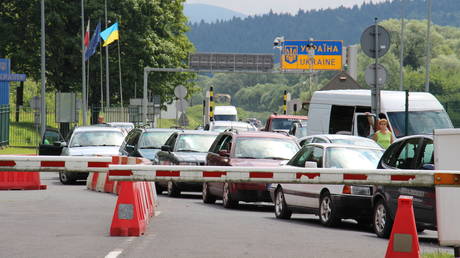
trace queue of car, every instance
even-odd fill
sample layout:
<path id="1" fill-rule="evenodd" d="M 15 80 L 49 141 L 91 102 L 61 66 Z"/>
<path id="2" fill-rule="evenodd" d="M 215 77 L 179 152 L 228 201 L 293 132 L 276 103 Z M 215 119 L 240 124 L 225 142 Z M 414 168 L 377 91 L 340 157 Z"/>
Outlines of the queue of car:
<path id="1" fill-rule="evenodd" d="M 357 136 L 334 134 L 324 134 L 297 138 L 286 131 L 289 122 L 298 129 L 306 126 L 303 116 L 298 122 L 295 116 L 288 116 L 271 115 L 271 124 L 272 132 L 260 131 L 248 123 L 238 122 L 217 121 L 205 130 L 194 130 L 147 128 L 126 129 L 119 125 L 101 125 L 78 127 L 71 131 L 66 140 L 54 129 L 47 130 L 40 146 L 40 155 L 64 155 L 77 156 L 100 155 L 122 155 L 148 158 L 154 164 L 167 165 L 258 166 L 287 166 L 312 168 L 363 169 L 433 169 L 433 138 L 429 135 L 419 135 L 403 137 L 394 142 L 386 151 L 369 138 Z M 212 204 L 221 199 L 224 208 L 236 208 L 239 202 L 273 202 L 275 217 L 281 219 L 289 219 L 293 213 L 304 213 L 317 215 L 321 224 L 328 226 L 335 226 L 343 219 L 353 219 L 363 225 L 372 225 L 377 237 L 389 237 L 397 206 L 397 199 L 401 194 L 414 196 L 414 210 L 418 232 L 427 229 L 436 229 L 435 212 L 435 195 L 434 188 L 424 187 L 401 187 L 357 185 L 285 184 L 237 183 L 190 183 L 169 181 L 164 183 L 155 182 L 157 193 L 161 194 L 165 189 L 170 197 L 178 197 L 184 191 L 202 192 L 203 203 Z M 88 173 L 60 173 L 59 178 L 63 185 L 86 179 Z"/>

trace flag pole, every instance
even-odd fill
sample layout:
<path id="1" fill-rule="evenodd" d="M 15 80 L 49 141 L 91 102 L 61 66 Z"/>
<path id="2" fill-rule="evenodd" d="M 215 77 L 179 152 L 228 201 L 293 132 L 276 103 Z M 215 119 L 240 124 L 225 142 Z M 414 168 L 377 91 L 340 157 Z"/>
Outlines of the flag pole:
<path id="1" fill-rule="evenodd" d="M 120 48 L 120 37 L 118 36 L 119 37 L 117 41 L 118 45 L 118 58 L 119 74 L 119 78 L 120 92 L 120 96 L 122 110 L 123 108 L 123 96 L 122 83 L 121 66 Z"/>
<path id="2" fill-rule="evenodd" d="M 82 35 L 82 85 L 82 94 L 83 94 L 82 98 L 83 104 L 82 102 L 83 110 L 82 114 L 83 116 L 83 125 L 87 124 L 86 118 L 87 120 L 87 110 L 86 89 L 86 78 L 85 57 L 85 45 L 84 40 L 85 36 L 84 21 L 84 0 L 81 0 L 81 21 L 82 29 L 81 27 Z"/>
<path id="3" fill-rule="evenodd" d="M 106 105 L 107 109 L 106 112 L 107 112 L 110 105 L 110 101 L 109 82 L 109 54 L 108 50 L 109 46 L 108 44 L 106 47 L 105 45 L 106 61 Z M 107 0 L 105 0 L 105 21 L 106 29 L 108 28 L 107 15 Z"/>
<path id="4" fill-rule="evenodd" d="M 100 51 L 100 91 L 101 95 L 100 98 L 100 104 L 101 110 L 103 113 L 104 107 L 104 102 L 103 85 L 103 71 L 102 50 L 102 42 L 99 43 Z"/>

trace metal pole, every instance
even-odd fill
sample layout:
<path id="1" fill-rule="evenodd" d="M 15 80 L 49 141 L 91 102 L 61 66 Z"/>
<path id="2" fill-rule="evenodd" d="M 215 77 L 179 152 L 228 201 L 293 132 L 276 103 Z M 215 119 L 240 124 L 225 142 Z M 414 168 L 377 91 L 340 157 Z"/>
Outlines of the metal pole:
<path id="1" fill-rule="evenodd" d="M 426 64 L 425 91 L 429 93 L 430 73 L 431 51 L 431 40 L 430 36 L 431 22 L 431 16 L 432 2 L 433 1 L 429 0 L 427 1 L 428 5 L 428 18 L 427 25 L 426 54 Z"/>
<path id="2" fill-rule="evenodd" d="M 100 51 L 100 94 L 101 92 L 100 100 L 100 104 L 101 110 L 99 111 L 103 112 L 104 100 L 103 102 L 104 97 L 103 92 L 103 70 L 102 53 L 102 43 L 99 43 Z"/>
<path id="3" fill-rule="evenodd" d="M 400 43 L 400 85 L 399 89 L 401 92 L 404 88 L 404 60 L 403 62 L 404 54 L 404 38 L 405 16 L 405 9 L 404 0 L 401 1 L 402 6 L 401 23 L 401 33 L 400 38 L 401 36 Z"/>
<path id="4" fill-rule="evenodd" d="M 45 7 L 44 0 L 41 0 L 41 101 L 40 105 L 41 115 L 40 119 L 41 123 L 40 134 L 43 137 L 45 133 L 46 127 L 46 104 L 45 100 L 46 88 L 45 68 L 46 70 L 45 63 Z"/>
<path id="5" fill-rule="evenodd" d="M 147 90 L 148 72 L 147 68 L 148 67 L 144 68 L 144 75 L 143 92 L 142 110 L 143 116 L 143 123 L 146 124 L 147 124 Z"/>
<path id="6" fill-rule="evenodd" d="M 405 93 L 405 135 L 403 136 L 408 136 L 408 132 L 409 118 L 409 90 L 406 90 Z"/>
<path id="7" fill-rule="evenodd" d="M 106 105 L 107 109 L 106 111 L 107 113 L 109 106 L 110 108 L 110 101 L 109 82 L 109 62 L 108 57 L 109 59 L 109 54 L 108 50 L 109 46 L 108 44 L 105 48 L 106 60 Z M 108 26 L 107 17 L 107 0 L 105 0 L 105 22 L 106 30 Z"/>
<path id="8" fill-rule="evenodd" d="M 85 56 L 85 51 L 84 38 L 85 34 L 84 21 L 84 0 L 81 0 L 81 21 L 82 41 L 81 39 L 82 45 L 82 99 L 83 113 L 82 111 L 83 120 L 82 118 L 83 126 L 87 124 L 86 118 L 87 120 L 87 109 L 86 88 L 86 77 Z"/>
<path id="9" fill-rule="evenodd" d="M 380 111 L 380 91 L 378 83 L 378 60 L 379 50 L 378 25 L 378 21 L 377 23 L 378 18 L 376 16 L 375 21 L 375 46 L 374 44 L 375 50 L 375 79 L 373 91 L 374 91 L 373 96 L 373 111 L 377 118 Z"/>
<path id="10" fill-rule="evenodd" d="M 120 46 L 120 39 L 117 40 L 118 46 L 118 57 L 119 65 L 118 63 L 119 69 L 119 79 L 120 95 L 121 106 L 123 109 L 123 97 L 122 82 L 121 67 L 121 63 Z"/>
<path id="11" fill-rule="evenodd" d="M 283 114 L 285 114 L 286 116 L 287 112 L 287 90 L 285 90 L 283 96 Z"/>

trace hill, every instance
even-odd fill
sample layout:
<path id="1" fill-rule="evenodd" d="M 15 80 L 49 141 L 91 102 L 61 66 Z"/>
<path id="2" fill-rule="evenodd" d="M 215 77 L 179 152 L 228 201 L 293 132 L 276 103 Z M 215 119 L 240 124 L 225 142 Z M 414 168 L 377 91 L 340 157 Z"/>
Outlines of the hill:
<path id="1" fill-rule="evenodd" d="M 215 22 L 219 20 L 230 20 L 234 17 L 244 18 L 248 15 L 224 8 L 219 7 L 211 5 L 201 4 L 184 4 L 184 13 L 185 15 L 191 23 L 199 23 L 202 21 L 209 23 Z"/>
<path id="2" fill-rule="evenodd" d="M 356 5 L 350 8 L 342 7 L 334 9 L 326 9 L 307 11 L 300 10 L 296 15 L 270 13 L 263 15 L 251 16 L 244 18 L 233 18 L 228 21 L 218 21 L 211 23 L 191 23 L 191 30 L 186 34 L 196 47 L 197 51 L 206 52 L 273 53 L 273 39 L 278 36 L 283 36 L 287 39 L 306 39 L 311 38 L 325 40 L 344 40 L 345 45 L 355 44 L 359 42 L 362 31 L 368 26 L 374 23 L 374 18 L 377 17 L 381 21 L 393 18 L 399 19 L 404 5 L 406 19 L 426 19 L 427 5 L 425 0 L 395 0 L 377 4 L 365 3 L 360 6 Z M 460 27 L 460 5 L 458 0 L 437 0 L 432 2 L 432 19 L 434 24 Z"/>

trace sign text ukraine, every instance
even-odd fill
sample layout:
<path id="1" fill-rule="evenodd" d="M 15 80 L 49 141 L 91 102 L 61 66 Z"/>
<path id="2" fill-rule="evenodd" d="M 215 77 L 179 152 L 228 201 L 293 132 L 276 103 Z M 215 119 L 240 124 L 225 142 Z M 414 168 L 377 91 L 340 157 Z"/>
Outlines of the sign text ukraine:
<path id="1" fill-rule="evenodd" d="M 316 41 L 288 40 L 284 42 L 281 60 L 282 69 L 286 70 L 290 69 L 307 70 L 311 69 L 316 70 L 342 70 L 342 49 L 343 41 Z"/>

